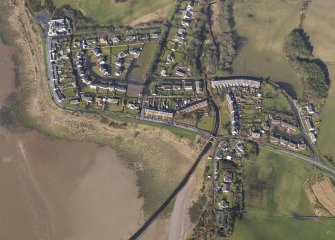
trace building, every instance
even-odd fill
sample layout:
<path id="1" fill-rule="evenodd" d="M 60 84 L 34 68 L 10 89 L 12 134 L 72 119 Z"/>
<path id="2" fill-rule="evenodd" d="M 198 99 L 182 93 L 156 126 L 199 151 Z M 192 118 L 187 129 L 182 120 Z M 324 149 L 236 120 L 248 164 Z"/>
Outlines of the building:
<path id="1" fill-rule="evenodd" d="M 223 210 L 229 207 L 229 203 L 224 199 L 222 199 L 222 200 L 218 202 L 218 206 L 219 210 Z"/>
<path id="2" fill-rule="evenodd" d="M 287 132 L 288 131 L 296 131 L 299 129 L 297 127 L 291 124 L 287 123 L 283 121 L 281 122 L 281 126 L 285 128 Z"/>
<path id="3" fill-rule="evenodd" d="M 50 20 L 48 24 L 49 25 L 48 36 L 54 36 L 65 35 L 71 33 L 71 22 L 69 18 L 61 18 L 63 19 L 58 19 Z"/>
<path id="4" fill-rule="evenodd" d="M 309 131 L 314 131 L 315 127 L 314 129 L 314 124 L 311 118 L 310 117 L 306 117 L 305 122 L 306 120 L 307 127 Z"/>
<path id="5" fill-rule="evenodd" d="M 187 75 L 187 71 L 183 69 L 180 68 L 175 71 L 175 75 L 182 77 L 185 77 Z"/>
<path id="6" fill-rule="evenodd" d="M 310 140 L 311 138 L 312 143 L 316 143 L 317 139 L 317 136 L 315 132 L 309 132 Z"/>
<path id="7" fill-rule="evenodd" d="M 111 41 L 113 45 L 117 45 L 119 43 L 120 39 L 117 37 L 113 37 L 112 36 Z"/>
<path id="8" fill-rule="evenodd" d="M 231 129 L 231 134 L 233 135 L 237 135 L 239 131 L 238 122 L 238 108 L 236 99 L 233 93 L 231 91 L 230 93 L 226 95 L 226 99 L 228 104 L 228 108 L 230 113 Z"/>
<path id="9" fill-rule="evenodd" d="M 203 108 L 208 107 L 208 100 L 206 99 L 202 100 L 194 102 L 193 102 L 178 110 L 177 113 L 183 114 L 191 112 L 196 111 Z"/>
<path id="10" fill-rule="evenodd" d="M 283 139 L 285 138 L 281 138 L 280 140 L 280 144 L 284 146 L 288 146 L 289 142 L 290 141 Z"/>
<path id="11" fill-rule="evenodd" d="M 227 183 L 231 183 L 233 179 L 233 173 L 231 172 L 225 172 L 224 175 L 224 182 Z"/>
<path id="12" fill-rule="evenodd" d="M 246 79 L 248 78 L 240 78 L 232 79 L 226 78 L 228 79 L 212 79 L 211 82 L 211 87 L 214 88 L 220 88 L 239 87 L 243 87 L 258 88 L 256 89 L 260 88 L 261 84 L 261 82 L 256 80 Z"/>
<path id="13" fill-rule="evenodd" d="M 288 147 L 289 148 L 293 150 L 298 150 L 298 144 L 291 142 L 289 142 Z"/>
<path id="14" fill-rule="evenodd" d="M 276 137 L 272 135 L 271 137 L 270 135 L 270 140 L 273 144 L 274 143 L 278 144 L 280 142 L 280 138 Z"/>
<path id="15" fill-rule="evenodd" d="M 253 131 L 251 135 L 251 138 L 254 140 L 260 140 L 261 134 L 260 132 L 255 132 Z"/>
<path id="16" fill-rule="evenodd" d="M 147 109 L 147 107 L 144 111 L 145 118 L 146 117 L 158 117 L 168 119 L 172 119 L 174 115 L 172 112 L 161 111 L 159 110 Z"/>

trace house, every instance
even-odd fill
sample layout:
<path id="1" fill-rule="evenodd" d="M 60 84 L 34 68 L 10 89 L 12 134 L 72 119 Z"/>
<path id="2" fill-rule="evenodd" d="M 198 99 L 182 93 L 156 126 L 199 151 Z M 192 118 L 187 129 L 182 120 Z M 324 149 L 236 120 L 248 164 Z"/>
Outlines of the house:
<path id="1" fill-rule="evenodd" d="M 285 138 L 281 138 L 280 140 L 280 144 L 284 146 L 287 146 L 289 142 L 290 141 L 283 139 Z"/>
<path id="2" fill-rule="evenodd" d="M 127 50 L 123 51 L 119 53 L 118 54 L 118 59 L 127 57 L 129 55 Z"/>
<path id="3" fill-rule="evenodd" d="M 167 76 L 167 71 L 164 69 L 162 69 L 160 73 L 161 76 Z"/>
<path id="4" fill-rule="evenodd" d="M 287 132 L 288 130 L 288 132 L 291 131 L 296 131 L 299 129 L 297 127 L 293 125 L 283 121 L 281 122 L 281 126 L 285 128 Z"/>
<path id="5" fill-rule="evenodd" d="M 117 37 L 112 37 L 111 40 L 113 45 L 117 45 L 119 43 L 120 39 Z"/>
<path id="6" fill-rule="evenodd" d="M 175 52 L 178 48 L 179 44 L 176 42 L 173 43 L 173 47 L 170 49 Z"/>
<path id="7" fill-rule="evenodd" d="M 208 101 L 207 99 L 203 99 L 203 100 L 196 101 L 189 104 L 178 110 L 177 113 L 182 114 L 191 112 L 196 111 L 200 109 L 204 108 L 208 106 Z"/>
<path id="8" fill-rule="evenodd" d="M 124 39 L 124 41 L 129 42 L 136 41 L 137 38 L 136 35 L 129 35 L 131 36 L 126 36 Z"/>
<path id="9" fill-rule="evenodd" d="M 81 79 L 83 83 L 87 84 L 85 85 L 90 85 L 92 82 L 85 76 L 84 75 Z"/>
<path id="10" fill-rule="evenodd" d="M 193 12 L 191 11 L 186 11 L 186 12 L 183 17 L 184 20 L 188 20 L 191 19 L 192 15 L 193 17 Z"/>
<path id="11" fill-rule="evenodd" d="M 76 99 L 75 100 L 71 100 L 69 103 L 72 105 L 76 105 L 80 103 L 80 100 Z"/>
<path id="12" fill-rule="evenodd" d="M 169 64 L 175 62 L 174 53 L 173 55 L 172 53 L 168 55 L 166 60 L 166 64 Z"/>
<path id="13" fill-rule="evenodd" d="M 298 150 L 298 144 L 291 142 L 289 142 L 288 147 L 289 148 L 293 150 Z"/>
<path id="14" fill-rule="evenodd" d="M 314 107 L 311 105 L 307 105 L 306 108 L 308 114 L 314 114 L 315 112 Z"/>
<path id="15" fill-rule="evenodd" d="M 185 20 L 181 21 L 181 25 L 184 27 L 189 27 L 190 25 L 190 21 L 183 19 Z"/>
<path id="16" fill-rule="evenodd" d="M 230 191 L 231 189 L 231 187 L 230 183 L 223 183 L 222 182 L 221 187 L 222 192 L 226 193 Z"/>
<path id="17" fill-rule="evenodd" d="M 154 33 L 150 34 L 150 39 L 158 39 L 160 35 L 159 33 Z"/>
<path id="18" fill-rule="evenodd" d="M 159 110 L 150 109 L 146 108 L 144 111 L 145 116 L 148 117 L 159 117 L 168 119 L 172 119 L 174 115 L 172 112 L 161 111 Z"/>
<path id="19" fill-rule="evenodd" d="M 219 162 L 215 162 L 213 168 L 214 166 L 214 172 L 213 170 L 214 174 L 214 175 L 218 175 L 219 173 Z"/>
<path id="20" fill-rule="evenodd" d="M 98 58 L 98 62 L 101 66 L 102 65 L 106 63 L 105 61 L 105 58 L 101 56 L 99 56 Z"/>
<path id="21" fill-rule="evenodd" d="M 100 57 L 101 55 L 101 49 L 97 48 L 93 48 L 92 51 L 96 57 Z"/>
<path id="22" fill-rule="evenodd" d="M 105 98 L 99 97 L 100 98 L 96 98 L 95 101 L 98 105 L 102 105 L 105 101 Z"/>
<path id="23" fill-rule="evenodd" d="M 181 36 L 176 35 L 172 41 L 179 44 L 180 45 L 181 45 L 185 44 L 185 38 Z"/>
<path id="24" fill-rule="evenodd" d="M 182 36 L 186 33 L 186 29 L 183 27 L 179 27 L 181 28 L 178 28 L 177 34 L 181 36 Z"/>
<path id="25" fill-rule="evenodd" d="M 122 59 L 121 57 L 120 60 L 119 58 L 115 64 L 116 66 L 121 67 L 123 65 L 124 61 L 123 57 Z"/>
<path id="26" fill-rule="evenodd" d="M 124 92 L 126 92 L 126 88 L 120 87 L 121 86 L 116 86 L 115 89 L 115 91 Z"/>
<path id="27" fill-rule="evenodd" d="M 187 71 L 183 69 L 179 68 L 175 71 L 175 75 L 179 76 L 184 77 L 187 75 Z"/>
<path id="28" fill-rule="evenodd" d="M 81 97 L 83 101 L 90 103 L 93 101 L 93 97 L 89 96 L 82 95 Z"/>
<path id="29" fill-rule="evenodd" d="M 260 140 L 261 134 L 260 132 L 252 132 L 251 137 L 253 140 L 258 140 L 256 141 Z"/>
<path id="30" fill-rule="evenodd" d="M 104 37 L 100 37 L 99 39 L 99 43 L 102 44 L 108 44 L 107 38 Z"/>
<path id="31" fill-rule="evenodd" d="M 272 118 L 271 120 L 271 124 L 274 125 L 280 125 L 281 123 L 281 119 L 279 118 Z"/>
<path id="32" fill-rule="evenodd" d="M 306 145 L 302 140 L 302 142 L 298 144 L 298 148 L 301 150 L 302 150 L 306 149 Z"/>
<path id="33" fill-rule="evenodd" d="M 229 207 L 229 203 L 224 199 L 222 199 L 222 200 L 218 202 L 218 206 L 219 210 L 223 210 Z"/>
<path id="34" fill-rule="evenodd" d="M 280 142 L 280 138 L 276 137 L 272 135 L 271 137 L 270 135 L 270 141 L 277 144 Z"/>
<path id="35" fill-rule="evenodd" d="M 305 122 L 306 120 L 307 127 L 309 131 L 314 131 L 315 127 L 314 129 L 314 124 L 311 118 L 310 117 L 306 117 Z"/>
<path id="36" fill-rule="evenodd" d="M 233 178 L 233 173 L 231 172 L 225 172 L 224 175 L 224 182 L 227 183 L 231 183 Z"/>
<path id="37" fill-rule="evenodd" d="M 146 34 L 139 34 L 138 37 L 139 40 L 144 41 L 142 40 L 147 40 L 148 39 L 148 35 Z"/>
<path id="38" fill-rule="evenodd" d="M 239 87 L 243 87 L 256 88 L 256 89 L 260 88 L 261 84 L 261 82 L 257 80 L 251 79 L 253 78 L 249 79 L 247 77 L 243 78 L 242 77 L 240 78 L 230 78 L 212 79 L 211 82 L 211 87 L 214 88 L 220 88 Z"/>
<path id="39" fill-rule="evenodd" d="M 118 104 L 119 103 L 119 99 L 112 98 L 108 98 L 107 97 L 106 102 L 113 104 Z"/>

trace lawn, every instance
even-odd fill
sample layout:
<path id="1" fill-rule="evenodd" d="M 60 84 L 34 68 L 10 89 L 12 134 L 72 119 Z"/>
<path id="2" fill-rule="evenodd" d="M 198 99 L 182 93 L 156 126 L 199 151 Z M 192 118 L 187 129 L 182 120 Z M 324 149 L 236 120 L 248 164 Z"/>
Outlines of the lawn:
<path id="1" fill-rule="evenodd" d="M 234 5 L 234 15 L 238 34 L 244 39 L 241 43 L 241 48 L 239 53 L 233 64 L 233 74 L 246 74 L 268 76 L 273 80 L 279 83 L 283 83 L 292 95 L 297 94 L 298 97 L 302 95 L 303 88 L 302 83 L 293 70 L 289 67 L 283 51 L 283 47 L 284 39 L 291 30 L 298 26 L 299 22 L 300 6 L 299 2 L 276 0 L 250 0 L 248 1 L 237 1 Z"/>
<path id="2" fill-rule="evenodd" d="M 293 214 L 306 215 L 314 215 L 311 205 L 303 189 L 304 183 L 308 177 L 314 176 L 317 172 L 311 166 L 301 162 L 301 160 L 278 154 L 268 150 L 262 149 L 259 155 L 255 161 L 248 161 L 244 162 L 245 172 L 246 208 L 246 215 L 242 220 L 238 220 L 232 237 L 233 240 L 240 240 L 244 239 L 253 240 L 266 239 L 277 240 L 324 239 L 335 239 L 335 234 L 334 230 L 335 222 L 323 220 L 319 223 L 312 220 L 303 221 L 294 219 Z"/>
<path id="3" fill-rule="evenodd" d="M 139 0 L 135 1 L 129 0 L 123 3 L 118 3 L 114 0 L 78 0 L 74 1 L 62 0 L 54 0 L 54 4 L 59 7 L 65 4 L 70 4 L 74 8 L 81 10 L 84 14 L 84 15 L 93 19 L 100 24 L 104 24 L 108 25 L 113 24 L 126 24 L 130 23 L 144 15 L 149 14 L 165 7 L 169 7 L 171 9 L 175 2 L 174 0 Z"/>
<path id="4" fill-rule="evenodd" d="M 311 42 L 314 48 L 313 52 L 316 58 L 319 58 L 326 62 L 331 63 L 335 63 L 335 33 L 331 31 L 335 18 L 333 11 L 335 7 L 335 2 L 332 0 L 326 0 L 320 1 L 313 1 L 309 6 L 305 21 L 304 27 L 306 31 L 310 36 Z M 320 130 L 318 142 L 318 147 L 322 152 L 324 154 L 331 156 L 335 159 L 335 151 L 333 144 L 335 141 L 335 135 L 333 134 L 335 131 L 335 90 L 335 72 L 334 65 L 328 65 L 331 83 L 327 101 L 322 110 L 322 121 L 320 126 Z"/>
<path id="5" fill-rule="evenodd" d="M 199 128 L 206 131 L 211 132 L 213 128 L 213 125 L 215 118 L 214 116 L 203 116 L 200 120 L 197 125 L 197 128 Z"/>

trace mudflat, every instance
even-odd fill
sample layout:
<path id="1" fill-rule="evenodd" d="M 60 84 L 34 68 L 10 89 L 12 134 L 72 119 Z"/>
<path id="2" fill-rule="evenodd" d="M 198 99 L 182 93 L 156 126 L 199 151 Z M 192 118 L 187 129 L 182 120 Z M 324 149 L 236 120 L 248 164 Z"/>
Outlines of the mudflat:
<path id="1" fill-rule="evenodd" d="M 14 48 L 6 46 L 3 43 L 0 38 L 0 60 L 1 58 L 0 65 L 0 108 L 3 106 L 7 98 L 10 94 L 10 93 L 14 91 L 15 88 L 14 81 L 15 74 L 13 70 L 14 68 L 14 64 L 12 60 L 12 56 L 14 53 Z"/>
<path id="2" fill-rule="evenodd" d="M 141 212 L 142 200 L 138 198 L 138 190 L 136 184 L 136 177 L 132 170 L 125 167 L 112 149 L 89 143 L 78 143 L 59 140 L 53 140 L 36 133 L 12 134 L 2 131 L 0 143 L 0 239 L 64 239 L 68 240 L 103 239 L 127 239 L 136 230 L 141 219 Z"/>

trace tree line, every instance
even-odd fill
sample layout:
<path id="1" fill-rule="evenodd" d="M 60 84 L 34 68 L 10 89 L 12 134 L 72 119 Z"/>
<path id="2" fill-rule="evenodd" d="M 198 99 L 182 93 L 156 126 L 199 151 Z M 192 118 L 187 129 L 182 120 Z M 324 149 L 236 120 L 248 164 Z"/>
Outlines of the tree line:
<path id="1" fill-rule="evenodd" d="M 284 47 L 285 53 L 289 63 L 294 70 L 299 74 L 305 85 L 304 95 L 308 95 L 311 94 L 316 97 L 326 97 L 329 86 L 328 74 L 328 70 L 325 64 L 319 59 L 315 59 L 313 56 L 313 47 L 309 41 L 309 37 L 305 31 L 301 28 L 296 28 L 287 36 Z"/>

